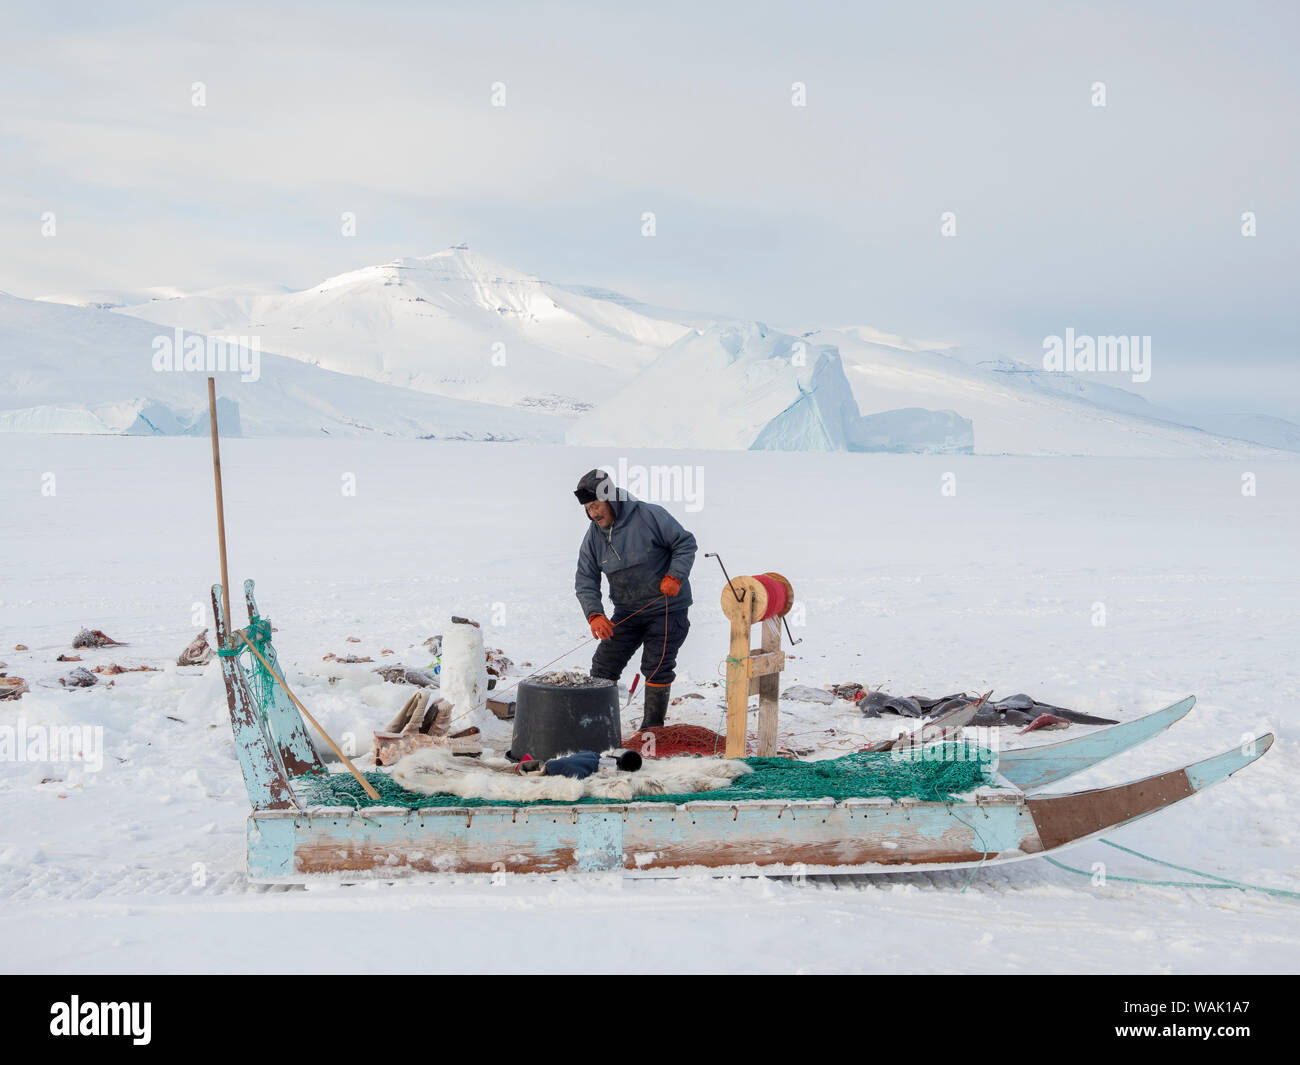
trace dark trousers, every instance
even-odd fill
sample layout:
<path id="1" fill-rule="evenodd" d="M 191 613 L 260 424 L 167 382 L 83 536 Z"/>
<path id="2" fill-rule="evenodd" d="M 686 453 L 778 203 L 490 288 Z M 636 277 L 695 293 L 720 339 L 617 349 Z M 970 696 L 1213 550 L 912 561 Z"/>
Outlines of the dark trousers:
<path id="1" fill-rule="evenodd" d="M 593 677 L 618 680 L 638 647 L 642 648 L 640 671 L 644 682 L 667 685 L 675 679 L 676 657 L 690 627 L 686 609 L 666 613 L 659 604 L 655 604 L 633 616 L 617 607 L 611 620 L 615 626 L 612 638 L 599 643 L 593 657 L 591 671 Z"/>

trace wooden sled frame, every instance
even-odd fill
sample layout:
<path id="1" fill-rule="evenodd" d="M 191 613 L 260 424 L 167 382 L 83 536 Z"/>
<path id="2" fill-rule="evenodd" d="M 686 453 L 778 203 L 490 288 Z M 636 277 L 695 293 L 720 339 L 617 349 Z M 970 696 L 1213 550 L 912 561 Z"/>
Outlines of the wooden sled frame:
<path id="1" fill-rule="evenodd" d="M 345 880 L 398 879 L 422 875 L 524 873 L 614 873 L 625 876 L 728 875 L 780 875 L 924 870 L 1020 860 L 1071 846 L 1159 811 L 1225 779 L 1263 755 L 1272 746 L 1272 735 L 1188 766 L 1111 787 L 1053 795 L 1026 794 L 1143 742 L 1191 711 L 1191 697 L 1146 717 L 1074 740 L 1002 754 L 993 785 L 980 788 L 965 802 L 947 803 L 902 799 L 695 801 L 679 805 L 643 802 L 515 807 L 363 808 L 304 806 L 293 792 L 290 777 L 324 770 L 291 703 L 284 697 L 258 700 L 246 669 L 218 620 L 218 644 L 235 741 L 252 809 L 248 824 L 248 872 L 253 883 L 294 883 L 322 876 Z M 251 634 L 268 654 L 270 625 L 257 614 L 251 580 L 244 582 Z M 221 587 L 212 590 L 218 619 Z"/>
<path id="2" fill-rule="evenodd" d="M 288 778 L 326 770 L 308 735 L 300 714 L 279 685 L 261 685 L 261 698 L 254 694 L 256 670 L 250 653 L 236 644 L 224 625 L 220 585 L 213 585 L 212 596 L 219 658 L 235 742 L 252 811 L 299 809 Z M 270 640 L 270 622 L 259 615 L 254 594 L 254 581 L 244 581 L 245 598 L 249 619 L 247 632 L 270 663 L 278 670 L 278 660 Z M 249 660 L 247 664 L 240 660 L 243 655 Z"/>

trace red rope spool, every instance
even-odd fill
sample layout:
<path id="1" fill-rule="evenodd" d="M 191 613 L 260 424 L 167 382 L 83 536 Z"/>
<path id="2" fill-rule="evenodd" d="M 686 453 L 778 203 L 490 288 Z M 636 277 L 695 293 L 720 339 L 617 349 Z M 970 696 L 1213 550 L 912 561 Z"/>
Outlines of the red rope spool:
<path id="1" fill-rule="evenodd" d="M 770 574 L 757 574 L 752 577 L 765 589 L 767 596 L 767 607 L 765 612 L 759 620 L 767 620 L 785 613 L 787 605 L 787 585 L 781 580 Z"/>

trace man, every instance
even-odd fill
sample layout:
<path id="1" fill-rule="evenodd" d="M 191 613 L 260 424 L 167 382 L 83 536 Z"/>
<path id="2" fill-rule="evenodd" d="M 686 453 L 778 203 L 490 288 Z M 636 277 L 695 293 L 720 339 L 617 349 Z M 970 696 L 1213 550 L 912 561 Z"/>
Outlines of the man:
<path id="1" fill-rule="evenodd" d="M 696 539 L 661 506 L 642 501 L 617 488 L 607 473 L 595 469 L 582 476 L 575 493 L 591 522 L 579 551 L 574 589 L 594 635 L 600 642 L 592 659 L 591 676 L 616 680 L 638 647 L 642 648 L 641 673 L 645 680 L 645 703 L 641 729 L 664 725 L 677 654 L 689 630 L 688 608 L 692 602 L 688 578 L 696 552 Z M 608 580 L 614 608 L 613 618 L 605 617 L 601 588 L 601 573 Z"/>

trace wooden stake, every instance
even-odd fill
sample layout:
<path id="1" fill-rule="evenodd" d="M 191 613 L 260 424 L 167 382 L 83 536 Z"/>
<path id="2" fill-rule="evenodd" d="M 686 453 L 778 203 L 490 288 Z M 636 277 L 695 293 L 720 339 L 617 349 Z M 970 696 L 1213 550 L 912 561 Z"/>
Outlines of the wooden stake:
<path id="1" fill-rule="evenodd" d="M 759 703 L 758 730 L 756 757 L 776 757 L 778 746 L 779 707 L 779 671 L 758 676 Z M 779 652 L 781 647 L 780 618 L 774 617 L 761 622 L 761 650 L 766 653 Z"/>
<path id="2" fill-rule="evenodd" d="M 380 796 L 373 786 L 369 783 L 289 688 L 283 678 L 248 639 L 242 630 L 235 633 L 246 645 L 267 671 L 278 683 L 305 718 L 321 735 L 330 747 L 354 776 L 371 799 L 378 800 Z"/>
<path id="3" fill-rule="evenodd" d="M 226 542 L 225 534 L 223 495 L 219 448 L 219 440 L 215 393 L 215 377 L 208 377 L 208 394 L 217 516 L 221 577 L 223 619 L 225 632 L 231 633 Z"/>
<path id="4" fill-rule="evenodd" d="M 746 753 L 748 689 L 749 684 L 748 661 L 750 646 L 750 628 L 748 624 L 739 627 L 733 619 L 726 674 L 726 737 L 725 754 L 727 758 L 743 758 Z"/>
<path id="5" fill-rule="evenodd" d="M 762 586 L 751 577 L 742 577 L 730 580 L 720 595 L 723 613 L 730 619 L 730 640 L 726 674 L 726 741 L 725 754 L 727 758 L 743 758 L 746 752 L 748 692 L 750 681 L 750 649 L 751 627 L 756 617 L 766 610 L 766 593 Z"/>

